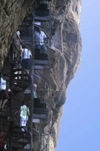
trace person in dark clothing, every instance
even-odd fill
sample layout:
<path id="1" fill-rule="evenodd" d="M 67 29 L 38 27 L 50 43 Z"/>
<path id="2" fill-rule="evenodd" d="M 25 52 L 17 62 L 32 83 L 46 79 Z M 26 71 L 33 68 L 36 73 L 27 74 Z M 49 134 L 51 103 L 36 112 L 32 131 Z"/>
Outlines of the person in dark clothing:
<path id="1" fill-rule="evenodd" d="M 0 132 L 0 151 L 4 151 L 4 137 L 2 132 Z"/>

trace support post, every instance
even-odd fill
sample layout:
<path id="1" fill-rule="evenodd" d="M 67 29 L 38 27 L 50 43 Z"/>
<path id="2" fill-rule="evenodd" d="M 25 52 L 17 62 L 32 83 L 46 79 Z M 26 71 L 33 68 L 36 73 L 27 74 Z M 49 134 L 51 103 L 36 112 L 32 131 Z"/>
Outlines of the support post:
<path id="1" fill-rule="evenodd" d="M 34 150 L 33 149 L 33 134 L 32 130 L 33 126 L 32 120 L 33 118 L 34 104 L 33 90 L 34 78 L 34 41 L 33 37 L 34 29 L 34 20 L 33 18 L 32 27 L 32 44 L 31 48 L 32 50 L 32 54 L 31 67 L 31 81 L 32 79 L 31 84 L 31 97 L 30 110 L 30 138 L 31 136 L 30 145 L 30 151 Z"/>

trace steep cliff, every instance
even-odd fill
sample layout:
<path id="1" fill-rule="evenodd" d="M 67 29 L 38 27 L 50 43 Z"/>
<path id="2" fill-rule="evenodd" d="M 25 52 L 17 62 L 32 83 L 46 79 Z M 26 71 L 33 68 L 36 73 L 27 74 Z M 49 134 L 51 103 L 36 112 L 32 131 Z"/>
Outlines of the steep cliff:
<path id="1" fill-rule="evenodd" d="M 50 151 L 54 151 L 55 147 L 56 147 L 59 133 L 60 126 L 60 122 L 63 110 L 63 106 L 66 100 L 66 93 L 68 85 L 71 80 L 74 76 L 78 68 L 81 58 L 81 51 L 82 47 L 80 31 L 80 26 L 81 4 L 81 0 L 52 0 L 51 5 L 51 36 L 50 57 L 50 64 L 51 68 L 50 77 L 50 84 L 51 82 L 50 89 L 50 110 L 51 108 L 50 117 L 50 122 L 48 122 L 44 130 L 46 131 L 49 127 L 50 129 Z M 3 69 L 5 56 L 6 57 L 12 42 L 12 37 L 17 29 L 20 24 L 21 26 L 22 21 L 26 15 L 27 15 L 31 12 L 39 5 L 38 1 L 32 0 L 27 0 L 29 1 L 24 0 L 18 1 L 20 0 L 1 0 L 0 3 L 0 70 Z M 44 27 L 48 32 L 48 26 L 47 28 L 45 23 Z"/>

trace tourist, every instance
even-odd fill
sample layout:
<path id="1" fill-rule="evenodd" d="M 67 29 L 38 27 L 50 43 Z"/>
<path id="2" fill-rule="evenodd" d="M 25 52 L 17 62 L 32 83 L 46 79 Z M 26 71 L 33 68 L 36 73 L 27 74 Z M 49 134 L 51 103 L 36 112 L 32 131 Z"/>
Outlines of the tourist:
<path id="1" fill-rule="evenodd" d="M 7 101 L 6 90 L 6 84 L 7 76 L 6 75 L 2 75 L 4 76 L 0 78 L 0 110 L 2 110 Z"/>
<path id="2" fill-rule="evenodd" d="M 37 84 L 34 83 L 33 88 L 33 94 L 34 98 L 38 98 L 36 90 L 37 90 Z"/>
<path id="3" fill-rule="evenodd" d="M 20 108 L 20 126 L 26 126 L 28 119 L 29 114 L 30 115 L 29 109 L 26 105 L 24 101 L 23 100 Z M 20 130 L 25 131 L 25 129 L 23 128 Z"/>
<path id="4" fill-rule="evenodd" d="M 20 31 L 18 31 L 14 34 L 13 39 L 13 46 L 14 56 L 14 60 L 15 64 L 18 63 L 21 64 L 22 54 L 22 45 L 24 45 L 21 39 L 20 38 Z M 17 63 L 18 58 L 18 52 L 20 52 L 20 57 L 18 62 Z"/>
<path id="5" fill-rule="evenodd" d="M 27 70 L 31 70 L 31 62 L 32 54 L 30 50 L 27 49 L 29 48 L 24 48 L 22 49 L 23 53 L 22 58 L 23 67 Z"/>
<path id="6" fill-rule="evenodd" d="M 46 38 L 47 40 L 47 37 L 45 33 L 38 27 L 35 27 L 34 37 L 34 41 L 35 45 L 36 48 L 41 50 L 41 53 L 46 53 L 47 51 L 44 41 Z"/>

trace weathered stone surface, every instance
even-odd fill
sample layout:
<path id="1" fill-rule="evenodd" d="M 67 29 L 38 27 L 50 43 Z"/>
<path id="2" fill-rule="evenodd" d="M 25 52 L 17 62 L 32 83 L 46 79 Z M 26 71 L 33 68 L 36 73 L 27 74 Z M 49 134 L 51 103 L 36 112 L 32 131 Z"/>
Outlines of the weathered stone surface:
<path id="1" fill-rule="evenodd" d="M 63 106 L 66 100 L 66 91 L 69 83 L 74 76 L 78 68 L 80 62 L 81 56 L 81 51 L 82 45 L 81 40 L 80 29 L 79 24 L 80 26 L 81 4 L 81 0 L 52 0 L 51 7 L 51 36 L 50 57 L 51 70 L 50 79 L 50 84 L 51 82 L 50 91 L 50 103 L 48 103 L 48 108 L 50 109 L 50 113 L 47 120 L 40 123 L 45 127 L 40 127 L 36 124 L 35 126 L 38 130 L 46 132 L 49 131 L 50 133 L 50 151 L 54 151 L 55 147 L 56 147 L 59 134 L 60 122 L 63 110 Z M 37 4 L 36 4 L 34 0 L 27 0 L 29 1 L 23 0 L 20 1 L 16 0 L 1 0 L 0 3 L 0 71 L 3 66 L 4 59 L 6 56 L 10 48 L 12 40 L 12 37 L 15 32 L 18 28 L 18 25 L 20 25 L 25 16 L 36 7 Z M 48 32 L 49 28 L 44 23 L 43 25 L 47 32 Z M 33 144 L 38 148 L 37 142 L 36 144 L 37 139 L 34 138 L 35 143 Z"/>
<path id="2" fill-rule="evenodd" d="M 59 127 L 57 132 L 57 124 L 60 123 L 61 115 L 62 112 L 61 105 L 62 107 L 65 102 L 66 98 L 66 91 L 69 83 L 74 76 L 78 68 L 80 62 L 81 56 L 81 47 L 82 49 L 80 30 L 79 26 L 80 24 L 81 5 L 81 1 L 74 0 L 67 2 L 67 5 L 63 5 L 65 4 L 61 1 L 58 2 L 57 0 L 54 10 L 54 15 L 52 15 L 52 28 L 51 32 L 52 34 L 51 47 L 53 52 L 51 54 L 51 88 L 52 94 L 51 92 L 52 99 L 51 97 L 52 103 L 52 110 L 53 112 L 51 117 L 52 121 L 52 128 L 51 137 L 52 135 L 55 141 L 54 146 L 56 146 L 58 137 L 58 135 L 55 135 L 59 133 Z M 63 9 L 60 8 L 62 7 Z"/>
<path id="3" fill-rule="evenodd" d="M 37 5 L 38 1 L 35 2 L 35 0 L 27 0 L 29 1 L 23 0 L 8 0 L 10 1 L 6 0 L 1 0 L 0 3 L 0 71 L 3 65 L 4 58 L 6 57 L 7 53 L 9 50 L 12 42 L 12 38 L 14 34 L 18 28 L 18 27 L 22 22 L 25 16 L 34 10 L 34 9 Z"/>

